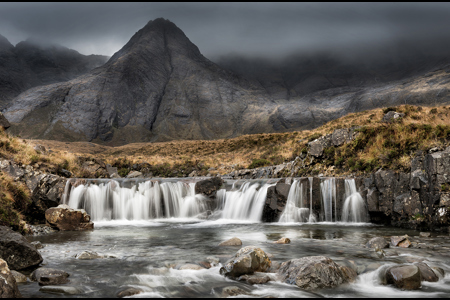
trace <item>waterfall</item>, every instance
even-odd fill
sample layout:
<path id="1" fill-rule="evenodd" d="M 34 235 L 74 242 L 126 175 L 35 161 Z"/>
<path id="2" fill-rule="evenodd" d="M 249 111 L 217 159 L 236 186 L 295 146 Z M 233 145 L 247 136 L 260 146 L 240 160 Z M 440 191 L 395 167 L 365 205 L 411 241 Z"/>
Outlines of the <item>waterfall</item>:
<path id="1" fill-rule="evenodd" d="M 225 195 L 221 194 L 224 200 L 223 205 L 222 218 L 227 219 L 242 220 L 257 221 L 261 221 L 262 212 L 267 194 L 267 189 L 276 184 L 265 184 L 260 188 L 260 183 L 245 182 L 238 190 L 226 191 Z"/>
<path id="2" fill-rule="evenodd" d="M 314 216 L 312 206 L 313 200 L 312 196 L 313 186 L 313 177 L 308 177 L 309 184 L 310 188 L 310 213 L 308 222 L 313 223 L 317 221 L 315 215 Z"/>
<path id="3" fill-rule="evenodd" d="M 330 222 L 334 221 L 333 220 L 333 198 L 335 201 L 335 207 L 336 205 L 336 191 L 335 178 L 329 178 L 327 179 L 326 179 L 320 184 L 321 188 L 322 199 L 323 217 L 323 221 Z"/>
<path id="4" fill-rule="evenodd" d="M 345 195 L 346 197 L 342 209 L 342 219 L 341 217 L 342 222 L 368 222 L 369 218 L 368 215 L 367 208 L 363 199 L 359 193 L 356 189 L 355 179 L 345 179 Z"/>
<path id="5" fill-rule="evenodd" d="M 289 191 L 289 192 L 285 208 L 281 216 L 280 217 L 279 221 L 284 223 L 289 222 L 308 222 L 310 214 L 310 209 L 304 207 L 303 200 L 303 184 L 299 185 L 299 181 L 295 178 Z"/>

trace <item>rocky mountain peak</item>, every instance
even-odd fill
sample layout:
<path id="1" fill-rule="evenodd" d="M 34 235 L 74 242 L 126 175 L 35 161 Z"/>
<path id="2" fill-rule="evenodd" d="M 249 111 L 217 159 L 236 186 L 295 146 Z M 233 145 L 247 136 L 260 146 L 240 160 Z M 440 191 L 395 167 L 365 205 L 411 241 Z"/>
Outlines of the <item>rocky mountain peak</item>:
<path id="1" fill-rule="evenodd" d="M 6 38 L 0 34 L 0 51 L 10 51 L 14 49 L 14 46 L 9 42 L 7 38 Z"/>

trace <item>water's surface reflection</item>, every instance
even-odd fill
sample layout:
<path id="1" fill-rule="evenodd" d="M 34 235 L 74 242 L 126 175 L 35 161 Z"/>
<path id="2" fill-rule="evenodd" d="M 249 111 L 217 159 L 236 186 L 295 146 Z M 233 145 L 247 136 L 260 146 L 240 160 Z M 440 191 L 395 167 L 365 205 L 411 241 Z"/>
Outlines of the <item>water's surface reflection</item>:
<path id="1" fill-rule="evenodd" d="M 37 283 L 31 282 L 18 286 L 24 297 L 116 297 L 117 292 L 127 287 L 135 287 L 145 291 L 138 297 L 221 297 L 221 289 L 228 286 L 238 286 L 255 297 L 312 297 L 321 296 L 344 297 L 450 297 L 450 279 L 448 275 L 437 283 L 424 283 L 422 289 L 417 291 L 401 291 L 388 286 L 380 286 L 375 279 L 376 268 L 383 264 L 404 263 L 425 259 L 428 264 L 441 267 L 450 275 L 450 241 L 447 237 L 427 239 L 418 237 L 419 232 L 408 230 L 370 225 L 352 226 L 334 223 L 324 224 L 276 224 L 227 221 L 200 221 L 172 219 L 163 219 L 152 222 L 131 222 L 124 221 L 106 222 L 97 222 L 94 231 L 86 232 L 58 232 L 44 236 L 29 237 L 30 240 L 38 240 L 46 246 L 41 251 L 45 266 L 64 270 L 71 274 L 68 285 L 80 288 L 83 292 L 78 295 L 69 295 L 41 293 Z M 211 256 L 218 258 L 222 264 L 241 247 L 218 247 L 218 243 L 235 236 L 243 240 L 243 246 L 254 245 L 273 255 L 272 261 L 280 263 L 293 258 L 316 255 L 325 255 L 340 263 L 345 259 L 354 261 L 363 272 L 355 283 L 349 284 L 333 289 L 320 290 L 310 293 L 280 282 L 270 282 L 266 284 L 253 286 L 225 278 L 219 274 L 219 266 L 203 270 L 177 270 L 176 266 L 204 261 Z M 377 236 L 388 237 L 407 233 L 413 240 L 437 246 L 437 249 L 394 249 L 401 255 L 379 259 L 376 254 L 363 246 L 370 238 Z M 91 250 L 111 257 L 102 259 L 88 260 L 78 260 L 73 257 L 84 250 Z M 282 237 L 291 238 L 291 244 L 282 245 L 272 243 Z"/>

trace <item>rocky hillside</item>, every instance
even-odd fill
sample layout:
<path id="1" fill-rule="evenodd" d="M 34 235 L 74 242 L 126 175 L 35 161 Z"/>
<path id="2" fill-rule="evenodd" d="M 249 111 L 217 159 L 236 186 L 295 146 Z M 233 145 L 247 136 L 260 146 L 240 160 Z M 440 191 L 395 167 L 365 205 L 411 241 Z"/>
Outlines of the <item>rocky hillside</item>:
<path id="1" fill-rule="evenodd" d="M 108 57 L 100 55 L 92 55 L 86 56 L 81 54 L 74 50 L 62 46 L 46 44 L 36 40 L 30 39 L 18 43 L 15 47 L 4 37 L 0 35 L 0 108 L 4 108 L 9 104 L 11 100 L 22 92 L 32 87 L 70 80 L 105 63 Z"/>
<path id="2" fill-rule="evenodd" d="M 67 141 L 90 141 L 110 145 L 121 145 L 133 142 L 230 138 L 245 134 L 282 132 L 315 128 L 327 122 L 352 112 L 400 104 L 433 105 L 449 102 L 450 66 L 445 59 L 428 61 L 423 57 L 420 65 L 402 72 L 402 64 L 389 69 L 389 63 L 377 67 L 373 74 L 370 67 L 355 69 L 338 65 L 325 59 L 309 65 L 305 62 L 293 64 L 285 71 L 263 78 L 230 67 L 228 71 L 205 58 L 196 47 L 174 23 L 164 19 L 157 19 L 150 22 L 133 36 L 128 43 L 103 66 L 68 82 L 37 87 L 20 94 L 3 113 L 13 125 L 10 131 L 23 137 Z M 316 68 L 322 70 L 329 65 L 329 71 L 320 73 Z M 389 70 L 381 71 L 385 66 Z"/>

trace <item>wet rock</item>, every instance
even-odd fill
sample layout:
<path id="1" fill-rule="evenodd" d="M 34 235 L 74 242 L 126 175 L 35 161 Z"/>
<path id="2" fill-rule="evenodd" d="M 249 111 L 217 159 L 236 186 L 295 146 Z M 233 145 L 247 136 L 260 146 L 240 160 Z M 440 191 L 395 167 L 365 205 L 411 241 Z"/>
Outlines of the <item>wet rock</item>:
<path id="1" fill-rule="evenodd" d="M 283 263 L 277 273 L 280 275 L 283 281 L 290 284 L 295 284 L 302 289 L 311 290 L 320 288 L 333 287 L 337 286 L 343 283 L 349 282 L 349 274 L 344 274 L 339 265 L 335 263 L 332 259 L 322 256 L 311 256 L 290 260 Z"/>
<path id="2" fill-rule="evenodd" d="M 402 241 L 398 244 L 398 247 L 407 248 L 411 247 L 412 243 L 408 240 L 410 239 L 406 239 Z"/>
<path id="3" fill-rule="evenodd" d="M 435 282 L 436 282 L 440 279 L 439 278 L 431 268 L 426 264 L 422 262 L 417 263 L 413 264 L 418 267 L 420 271 L 422 277 L 422 281 Z"/>
<path id="4" fill-rule="evenodd" d="M 119 298 L 127 297 L 139 294 L 143 292 L 144 291 L 138 288 L 130 287 L 128 287 L 124 289 L 118 292 L 117 292 L 116 296 Z"/>
<path id="5" fill-rule="evenodd" d="M 34 235 L 44 235 L 49 233 L 56 232 L 56 230 L 52 228 L 48 225 L 41 225 L 43 224 L 35 225 L 29 225 L 28 223 L 29 234 Z"/>
<path id="6" fill-rule="evenodd" d="M 48 209 L 45 213 L 45 217 L 48 223 L 52 226 L 62 231 L 73 230 L 77 231 L 93 229 L 95 225 L 90 221 L 90 217 L 84 209 L 71 209 L 68 205 L 62 204 L 57 207 L 52 208 Z"/>
<path id="7" fill-rule="evenodd" d="M 244 281 L 249 284 L 262 284 L 266 283 L 272 279 L 267 275 L 268 274 L 257 272 L 253 273 L 255 274 L 249 275 L 243 275 L 238 278 L 239 281 Z"/>
<path id="8" fill-rule="evenodd" d="M 214 266 L 213 267 L 218 265 L 220 261 L 220 259 L 218 257 L 208 256 L 206 260 L 212 265 L 210 266 Z"/>
<path id="9" fill-rule="evenodd" d="M 402 289 L 409 290 L 413 290 L 421 288 L 421 283 L 422 279 L 420 271 L 418 267 L 414 265 L 403 265 L 391 267 L 386 270 L 386 280 L 388 284 L 392 284 L 396 287 Z"/>
<path id="10" fill-rule="evenodd" d="M 33 241 L 35 242 L 31 242 L 31 246 L 32 245 L 37 249 L 41 249 L 45 247 L 41 244 L 41 242 L 39 241 Z"/>
<path id="11" fill-rule="evenodd" d="M 227 261 L 224 265 L 220 270 L 220 274 L 230 277 L 238 277 L 242 275 L 251 274 L 255 272 L 264 272 L 268 270 L 271 265 L 271 261 L 263 250 L 257 247 L 253 246 L 248 246 L 241 249 L 236 253 L 234 257 Z"/>
<path id="12" fill-rule="evenodd" d="M 19 270 L 39 265 L 43 260 L 42 256 L 40 254 L 32 244 L 24 237 L 20 234 L 16 232 L 5 226 L 0 226 L 0 257 L 5 260 L 9 267 L 14 270 Z"/>
<path id="13" fill-rule="evenodd" d="M 199 264 L 197 265 L 201 265 L 200 266 L 206 269 L 210 269 L 211 267 L 212 266 L 210 262 L 206 261 L 201 261 L 197 263 Z"/>
<path id="14" fill-rule="evenodd" d="M 400 113 L 393 111 L 389 111 L 383 116 L 382 121 L 382 122 L 389 123 L 400 118 L 404 117 L 405 115 L 404 113 Z"/>
<path id="15" fill-rule="evenodd" d="M 75 295 L 80 294 L 83 292 L 81 290 L 75 287 L 67 286 L 60 286 L 46 285 L 48 286 L 44 286 L 39 289 L 40 292 L 49 293 L 59 293 L 69 295 Z"/>
<path id="16" fill-rule="evenodd" d="M 345 278 L 346 278 L 347 282 L 354 282 L 357 276 L 357 271 L 347 266 L 341 266 L 339 267 L 341 271 Z"/>
<path id="17" fill-rule="evenodd" d="M 405 236 L 391 236 L 391 246 L 397 247 L 402 242 L 408 239 L 408 235 L 403 235 Z"/>
<path id="18" fill-rule="evenodd" d="M 194 264 L 186 264 L 182 266 L 178 269 L 181 270 L 199 270 L 206 269 L 198 265 Z"/>
<path id="19" fill-rule="evenodd" d="M 203 194 L 209 197 L 212 197 L 216 195 L 217 190 L 219 190 L 223 184 L 223 182 L 222 178 L 215 176 L 217 177 L 215 177 L 197 182 L 195 186 L 195 193 L 198 194 Z"/>
<path id="20" fill-rule="evenodd" d="M 390 247 L 389 246 L 389 245 L 384 238 L 380 237 L 377 237 L 373 238 L 366 243 L 366 247 L 371 248 L 379 248 L 381 249 Z"/>
<path id="21" fill-rule="evenodd" d="M 230 286 L 223 288 L 221 293 L 222 297 L 229 297 L 243 295 L 247 295 L 249 294 L 247 291 L 236 286 Z"/>
<path id="22" fill-rule="evenodd" d="M 438 267 L 433 267 L 431 268 L 436 275 L 437 276 L 440 278 L 443 278 L 445 276 L 445 272 L 442 268 Z"/>
<path id="23" fill-rule="evenodd" d="M 431 235 L 431 233 L 429 232 L 420 232 L 419 235 L 421 237 L 430 237 Z"/>
<path id="24" fill-rule="evenodd" d="M 379 263 L 372 263 L 368 265 L 367 266 L 365 270 L 365 272 L 368 272 L 373 271 L 379 268 L 380 266 L 381 268 L 381 264 Z"/>
<path id="25" fill-rule="evenodd" d="M 242 245 L 242 241 L 238 238 L 236 237 L 234 237 L 226 241 L 219 243 L 219 246 L 240 246 Z"/>
<path id="26" fill-rule="evenodd" d="M 397 256 L 399 255 L 397 251 L 393 250 L 386 250 L 385 252 L 385 256 L 389 257 L 392 256 Z"/>
<path id="27" fill-rule="evenodd" d="M 291 242 L 289 238 L 288 238 L 282 237 L 284 238 L 281 238 L 274 243 L 281 244 L 289 244 Z"/>
<path id="28" fill-rule="evenodd" d="M 90 260 L 99 258 L 103 258 L 104 256 L 98 254 L 97 252 L 91 251 L 86 250 L 76 255 L 75 258 L 81 260 Z"/>
<path id="29" fill-rule="evenodd" d="M 22 297 L 18 289 L 16 281 L 13 275 L 10 270 L 6 261 L 0 258 L 0 298 L 20 298 Z"/>
<path id="30" fill-rule="evenodd" d="M 60 270 L 50 268 L 46 268 L 42 267 L 32 272 L 30 276 L 31 280 L 36 281 L 41 285 L 54 285 L 63 284 L 68 282 L 70 281 L 66 278 L 70 276 L 67 272 Z"/>
<path id="31" fill-rule="evenodd" d="M 384 258 L 386 255 L 385 251 L 383 251 L 383 250 L 379 248 L 375 248 L 375 252 L 379 259 L 380 258 Z"/>
<path id="32" fill-rule="evenodd" d="M 17 283 L 23 283 L 27 282 L 27 276 L 17 271 L 13 270 L 11 270 L 11 273 L 15 279 Z"/>
<path id="33" fill-rule="evenodd" d="M 272 186 L 267 189 L 267 195 L 265 203 L 263 208 L 262 219 L 263 222 L 274 222 L 278 221 L 283 211 L 287 201 L 287 199 L 291 185 L 279 182 L 274 186 Z"/>

